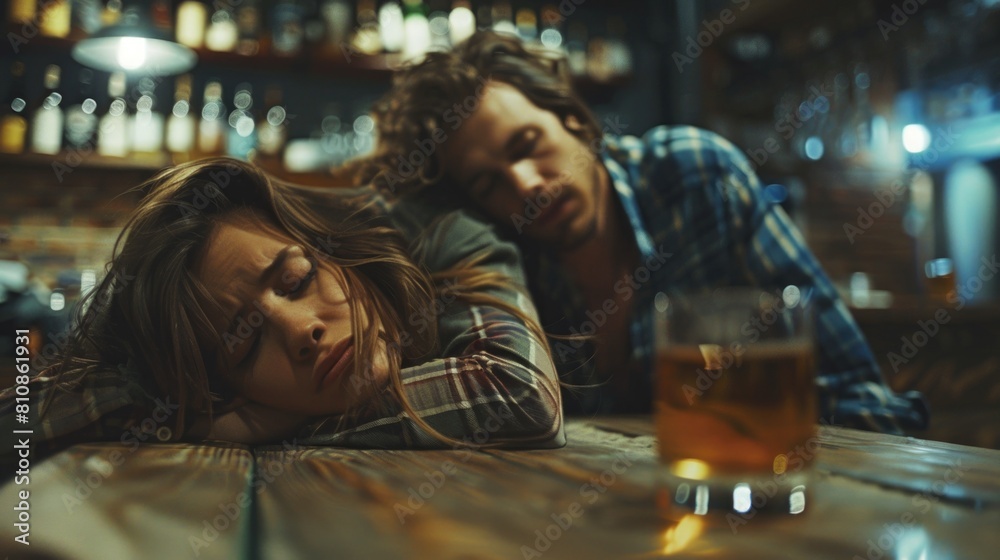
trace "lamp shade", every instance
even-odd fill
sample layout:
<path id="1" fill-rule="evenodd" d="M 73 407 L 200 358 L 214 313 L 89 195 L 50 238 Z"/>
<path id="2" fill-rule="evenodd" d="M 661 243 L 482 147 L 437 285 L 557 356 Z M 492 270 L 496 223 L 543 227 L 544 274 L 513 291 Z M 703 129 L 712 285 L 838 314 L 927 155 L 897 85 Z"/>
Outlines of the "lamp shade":
<path id="1" fill-rule="evenodd" d="M 130 9 L 125 12 L 120 23 L 102 29 L 91 36 L 77 43 L 72 50 L 72 57 L 82 64 L 103 71 L 118 71 L 122 70 L 155 75 L 168 75 L 181 73 L 192 68 L 197 62 L 196 53 L 189 48 L 171 40 L 170 36 L 166 31 L 152 25 L 146 11 L 141 8 L 144 3 L 139 1 L 139 7 Z"/>

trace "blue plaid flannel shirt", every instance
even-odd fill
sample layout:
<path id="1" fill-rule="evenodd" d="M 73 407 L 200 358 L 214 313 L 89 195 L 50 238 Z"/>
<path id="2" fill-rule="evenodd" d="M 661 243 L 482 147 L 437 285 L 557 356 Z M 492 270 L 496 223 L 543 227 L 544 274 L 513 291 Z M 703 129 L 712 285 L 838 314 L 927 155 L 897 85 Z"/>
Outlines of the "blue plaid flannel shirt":
<path id="1" fill-rule="evenodd" d="M 688 126 L 662 127 L 651 129 L 642 138 L 608 136 L 602 157 L 635 235 L 643 262 L 662 261 L 663 266 L 648 267 L 651 279 L 639 285 L 630 328 L 635 371 L 627 373 L 640 384 L 631 388 L 632 401 L 617 399 L 608 387 L 569 388 L 563 398 L 567 413 L 598 413 L 640 411 L 650 403 L 654 349 L 653 296 L 663 290 L 748 285 L 771 289 L 794 284 L 807 290 L 815 306 L 818 370 L 817 385 L 821 418 L 833 424 L 892 433 L 927 427 L 928 411 L 920 393 L 895 394 L 885 383 L 865 339 L 841 298 L 783 209 L 765 197 L 759 179 L 743 154 L 720 135 Z M 546 329 L 551 333 L 578 333 L 588 319 L 583 299 L 560 267 L 543 252 L 524 247 L 532 292 Z M 553 354 L 565 383 L 579 385 L 595 382 L 591 349 L 553 339 Z"/>

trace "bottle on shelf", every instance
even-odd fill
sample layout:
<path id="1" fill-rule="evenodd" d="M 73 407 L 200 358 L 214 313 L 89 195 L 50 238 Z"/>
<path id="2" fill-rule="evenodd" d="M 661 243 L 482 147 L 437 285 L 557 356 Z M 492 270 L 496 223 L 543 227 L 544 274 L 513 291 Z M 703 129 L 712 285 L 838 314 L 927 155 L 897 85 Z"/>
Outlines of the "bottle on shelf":
<path id="1" fill-rule="evenodd" d="M 393 0 L 382 5 L 378 13 L 378 22 L 382 47 L 385 52 L 393 53 L 402 51 L 405 43 L 405 33 L 403 11 L 400 5 L 397 1 Z"/>
<path id="2" fill-rule="evenodd" d="M 10 25 L 23 25 L 34 21 L 37 13 L 35 0 L 10 0 L 7 12 L 7 20 Z"/>
<path id="3" fill-rule="evenodd" d="M 191 74 L 186 74 L 176 78 L 174 102 L 171 113 L 167 118 L 165 140 L 167 150 L 175 155 L 180 155 L 184 160 L 188 159 L 194 150 L 195 142 L 196 123 L 191 104 L 192 93 Z"/>
<path id="4" fill-rule="evenodd" d="M 453 45 L 456 45 L 468 39 L 476 30 L 476 19 L 468 0 L 455 0 L 449 15 L 450 38 Z"/>
<path id="5" fill-rule="evenodd" d="M 71 25 L 71 7 L 70 0 L 49 0 L 39 4 L 38 21 L 38 28 L 41 35 L 50 37 L 65 38 L 69 36 Z"/>
<path id="6" fill-rule="evenodd" d="M 255 129 L 256 124 L 251 112 L 253 107 L 252 88 L 249 84 L 244 82 L 237 85 L 234 91 L 234 108 L 228 118 L 227 141 L 227 155 L 243 159 L 248 159 L 252 151 L 256 148 L 257 136 Z"/>
<path id="7" fill-rule="evenodd" d="M 205 85 L 204 98 L 198 130 L 198 151 L 205 155 L 222 155 L 225 151 L 224 127 L 226 123 L 226 108 L 222 100 L 222 86 L 219 81 L 211 80 Z"/>
<path id="8" fill-rule="evenodd" d="M 352 25 L 351 17 L 352 13 L 351 3 L 347 0 L 324 0 L 321 10 L 326 23 L 326 36 L 327 44 L 336 47 L 345 43 L 348 39 Z"/>
<path id="9" fill-rule="evenodd" d="M 282 91 L 279 86 L 273 85 L 268 88 L 265 98 L 265 110 L 260 119 L 258 124 L 257 153 L 264 158 L 277 158 L 282 154 L 287 138 L 287 112 L 282 101 Z"/>
<path id="10" fill-rule="evenodd" d="M 302 47 L 304 37 L 302 5 L 293 0 L 278 0 L 273 9 L 271 26 L 272 34 L 272 48 L 274 53 L 287 56 L 298 54 Z"/>
<path id="11" fill-rule="evenodd" d="M 101 13 L 101 21 L 102 27 L 107 27 L 116 24 L 121 19 L 122 11 L 122 4 L 121 0 L 107 0 Z"/>
<path id="12" fill-rule="evenodd" d="M 431 44 L 431 36 L 428 19 L 426 15 L 425 8 L 421 0 L 404 0 L 404 32 L 403 59 L 418 61 L 424 57 Z"/>
<path id="13" fill-rule="evenodd" d="M 2 109 L 4 113 L 0 117 L 0 152 L 15 154 L 23 153 L 27 129 L 27 120 L 25 114 L 27 104 L 24 89 L 24 64 L 17 60 L 11 67 L 11 85 Z"/>
<path id="14" fill-rule="evenodd" d="M 499 0 L 493 3 L 491 12 L 492 30 L 503 33 L 507 33 L 517 35 L 517 30 L 513 18 L 513 13 L 511 3 L 505 0 Z"/>
<path id="15" fill-rule="evenodd" d="M 122 157 L 128 156 L 131 150 L 131 138 L 127 106 L 125 98 L 126 90 L 126 76 L 124 72 L 115 72 L 110 75 L 108 83 L 108 101 L 107 108 L 100 117 L 98 125 L 98 153 L 105 156 Z"/>
<path id="16" fill-rule="evenodd" d="M 571 74 L 575 76 L 582 76 L 587 74 L 588 58 L 587 53 L 588 31 L 585 23 L 577 20 L 571 20 L 568 27 L 565 46 L 568 66 Z"/>
<path id="17" fill-rule="evenodd" d="M 447 10 L 448 6 L 448 0 L 430 0 L 427 4 L 428 15 L 427 17 L 430 34 L 430 49 L 435 50 L 447 49 L 451 46 L 449 14 Z"/>
<path id="18" fill-rule="evenodd" d="M 78 40 L 86 37 L 98 31 L 102 27 L 101 19 L 102 5 L 100 0 L 72 0 L 71 13 L 71 23 L 70 38 Z"/>
<path id="19" fill-rule="evenodd" d="M 64 133 L 65 147 L 82 151 L 93 150 L 96 140 L 95 136 L 97 129 L 98 119 L 97 110 L 98 106 L 93 86 L 93 71 L 87 68 L 81 68 L 78 79 L 80 85 L 76 98 L 67 100 L 68 106 L 66 110 Z"/>
<path id="20" fill-rule="evenodd" d="M 323 42 L 326 30 L 325 22 L 322 15 L 320 5 L 318 0 L 299 0 L 302 7 L 303 19 L 303 42 L 310 48 Z"/>
<path id="21" fill-rule="evenodd" d="M 155 82 L 148 76 L 140 79 L 137 88 L 140 95 L 135 104 L 135 113 L 131 116 L 132 128 L 132 149 L 134 153 L 153 154 L 160 154 L 163 149 L 164 127 L 164 115 L 157 109 L 155 91 Z"/>
<path id="22" fill-rule="evenodd" d="M 46 69 L 44 81 L 45 90 L 43 99 L 38 103 L 32 116 L 31 131 L 32 150 L 38 153 L 49 154 L 53 155 L 59 153 L 62 145 L 64 118 L 64 113 L 61 106 L 62 96 L 59 92 L 61 70 L 58 65 L 49 65 Z"/>
<path id="23" fill-rule="evenodd" d="M 538 40 L 538 24 L 536 14 L 533 8 L 524 7 L 517 10 L 515 20 L 516 30 L 519 37 L 524 41 L 532 42 Z"/>
<path id="24" fill-rule="evenodd" d="M 234 51 L 238 43 L 238 30 L 233 12 L 229 3 L 219 3 L 215 5 L 217 9 L 213 13 L 209 24 L 205 34 L 204 46 L 210 50 L 222 52 L 230 52 Z"/>
<path id="25" fill-rule="evenodd" d="M 376 8 L 375 0 L 359 0 L 357 8 L 357 27 L 350 40 L 351 50 L 361 54 L 373 55 L 383 51 L 378 15 Z"/>
<path id="26" fill-rule="evenodd" d="M 208 8 L 204 2 L 197 0 L 183 0 L 178 7 L 176 18 L 176 42 L 194 49 L 198 49 L 204 46 L 208 16 Z"/>
<path id="27" fill-rule="evenodd" d="M 260 50 L 260 10 L 258 0 L 243 0 L 236 9 L 235 15 L 238 34 L 238 39 L 236 48 L 236 52 L 242 55 L 249 56 L 256 55 Z"/>
<path id="28" fill-rule="evenodd" d="M 561 30 L 561 26 L 563 18 L 555 4 L 544 4 L 541 11 L 539 40 L 545 48 L 555 51 L 565 52 L 565 39 Z"/>

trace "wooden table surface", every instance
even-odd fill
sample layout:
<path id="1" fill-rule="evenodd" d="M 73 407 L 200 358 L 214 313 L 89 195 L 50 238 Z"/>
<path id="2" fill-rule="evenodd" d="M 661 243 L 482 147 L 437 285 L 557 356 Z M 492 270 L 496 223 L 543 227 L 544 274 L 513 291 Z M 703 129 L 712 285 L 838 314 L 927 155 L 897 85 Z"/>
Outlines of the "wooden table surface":
<path id="1" fill-rule="evenodd" d="M 237 445 L 155 445 L 83 444 L 31 467 L 30 486 L 17 486 L 9 479 L 0 490 L 2 515 L 0 554 L 14 558 L 166 558 L 341 559 L 414 558 L 418 559 L 647 558 L 655 557 L 937 559 L 994 558 L 1000 548 L 1000 451 L 827 427 L 821 428 L 813 490 L 803 514 L 775 518 L 755 515 L 712 524 L 697 515 L 670 522 L 657 509 L 658 472 L 653 426 L 648 417 L 568 421 L 568 445 L 564 449 L 521 451 L 390 451 L 286 446 L 249 448 Z M 30 547 L 15 543 L 14 510 L 18 490 L 30 490 Z"/>

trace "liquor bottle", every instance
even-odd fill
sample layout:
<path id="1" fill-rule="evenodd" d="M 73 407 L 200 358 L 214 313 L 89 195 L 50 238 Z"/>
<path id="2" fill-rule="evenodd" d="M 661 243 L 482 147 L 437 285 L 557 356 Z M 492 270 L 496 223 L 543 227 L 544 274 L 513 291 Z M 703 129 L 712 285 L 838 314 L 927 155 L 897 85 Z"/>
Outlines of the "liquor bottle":
<path id="1" fill-rule="evenodd" d="M 404 36 L 403 59 L 418 61 L 423 58 L 430 47 L 431 41 L 429 23 L 422 0 L 404 0 Z"/>
<path id="2" fill-rule="evenodd" d="M 90 69 L 81 68 L 78 78 L 80 85 L 78 93 L 74 99 L 68 99 L 66 113 L 64 130 L 66 147 L 78 150 L 92 150 L 96 141 L 95 134 L 97 130 L 98 118 L 96 113 L 98 105 L 93 87 L 93 73 Z"/>
<path id="3" fill-rule="evenodd" d="M 403 11 L 398 2 L 393 0 L 382 5 L 378 13 L 378 21 L 382 46 L 385 52 L 399 52 L 403 50 L 405 41 L 405 35 Z"/>
<path id="4" fill-rule="evenodd" d="M 133 152 L 149 154 L 157 154 L 162 152 L 164 132 L 164 115 L 156 109 L 155 83 L 151 77 L 142 77 L 139 82 L 137 89 L 140 96 L 136 102 L 135 113 L 131 116 L 132 128 L 132 148 Z"/>
<path id="5" fill-rule="evenodd" d="M 176 38 L 177 42 L 193 49 L 201 48 L 204 44 L 208 19 L 208 8 L 204 2 L 196 0 L 183 0 L 177 9 L 176 22 Z"/>
<path id="6" fill-rule="evenodd" d="M 216 10 L 211 17 L 211 22 L 208 27 L 205 34 L 205 47 L 213 51 L 228 52 L 232 52 L 236 48 L 238 41 L 238 30 L 233 13 L 228 3 L 219 3 Z"/>
<path id="7" fill-rule="evenodd" d="M 115 72 L 110 75 L 108 83 L 108 103 L 107 108 L 101 116 L 98 125 L 98 153 L 105 156 L 124 157 L 130 154 L 131 144 L 126 98 L 126 76 L 124 72 Z"/>
<path id="8" fill-rule="evenodd" d="M 541 43 L 546 48 L 558 51 L 564 51 L 564 38 L 561 30 L 561 26 L 563 18 L 554 4 L 545 4 L 541 10 L 541 18 L 540 25 L 541 31 L 539 37 Z"/>
<path id="9" fill-rule="evenodd" d="M 375 0 L 359 0 L 357 10 L 357 21 L 358 25 L 350 41 L 351 49 L 357 52 L 370 55 L 377 54 L 383 50 L 381 34 Z"/>
<path id="10" fill-rule="evenodd" d="M 580 76 L 587 74 L 587 31 L 586 24 L 578 20 L 574 20 L 569 23 L 567 34 L 566 48 L 567 56 L 567 61 L 571 75 Z"/>
<path id="11" fill-rule="evenodd" d="M 35 109 L 32 119 L 32 148 L 35 152 L 47 154 L 57 154 L 60 150 L 62 145 L 64 114 L 61 106 L 62 96 L 59 92 L 60 80 L 60 67 L 56 65 L 49 65 L 46 70 L 44 81 L 45 87 L 44 97 Z"/>
<path id="12" fill-rule="evenodd" d="M 229 114 L 228 121 L 229 127 L 227 131 L 227 154 L 232 157 L 248 159 L 252 151 L 256 148 L 257 136 L 255 129 L 255 121 L 251 113 L 253 104 L 252 93 L 252 87 L 247 83 L 241 83 L 236 86 L 234 97 L 234 110 Z"/>
<path id="13" fill-rule="evenodd" d="M 499 32 L 513 34 L 517 35 L 517 30 L 513 20 L 513 13 L 510 2 L 504 0 L 500 0 L 493 3 L 491 12 L 492 26 L 493 30 Z"/>
<path id="14" fill-rule="evenodd" d="M 476 30 L 476 20 L 468 0 L 455 0 L 452 7 L 449 17 L 450 36 L 452 44 L 456 45 L 468 39 Z"/>
<path id="15" fill-rule="evenodd" d="M 71 25 L 71 9 L 70 0 L 48 0 L 39 6 L 41 9 L 38 14 L 39 24 L 39 31 L 41 35 L 53 37 L 64 38 L 69 36 Z"/>
<path id="16" fill-rule="evenodd" d="M 625 39 L 626 27 L 623 19 L 619 16 L 613 16 L 608 21 L 608 34 L 607 47 L 608 65 L 611 71 L 612 76 L 627 76 L 632 73 L 633 67 L 632 52 Z"/>
<path id="17" fill-rule="evenodd" d="M 535 12 L 532 8 L 525 7 L 517 10 L 515 19 L 517 35 L 524 41 L 536 41 L 538 38 L 538 24 Z"/>
<path id="18" fill-rule="evenodd" d="M 8 6 L 8 23 L 11 25 L 19 25 L 33 22 L 36 16 L 36 4 L 35 0 L 11 0 Z"/>
<path id="19" fill-rule="evenodd" d="M 321 9 L 324 18 L 326 22 L 327 37 L 327 44 L 334 46 L 338 46 L 343 44 L 347 41 L 350 31 L 352 25 L 351 20 L 351 6 L 348 0 L 325 0 Z"/>
<path id="20" fill-rule="evenodd" d="M 204 99 L 198 133 L 198 150 L 206 155 L 223 155 L 225 147 L 224 129 L 226 116 L 226 109 L 222 99 L 223 90 L 220 82 L 212 80 L 207 83 L 204 92 Z"/>
<path id="21" fill-rule="evenodd" d="M 101 21 L 102 27 L 107 27 L 116 24 L 121 18 L 122 8 L 122 4 L 121 0 L 107 0 L 101 13 Z"/>
<path id="22" fill-rule="evenodd" d="M 287 112 L 282 102 L 282 92 L 280 87 L 273 85 L 268 88 L 265 98 L 265 110 L 258 124 L 258 153 L 265 157 L 276 157 L 280 155 L 284 148 L 287 137 Z"/>
<path id="23" fill-rule="evenodd" d="M 238 39 L 236 49 L 237 53 L 247 56 L 251 56 L 257 54 L 260 50 L 260 44 L 259 40 L 260 32 L 260 14 L 259 3 L 255 0 L 244 0 L 237 7 L 235 15 L 238 34 Z"/>
<path id="24" fill-rule="evenodd" d="M 191 105 L 191 94 L 192 90 L 190 73 L 178 77 L 176 81 L 174 101 L 171 113 L 167 118 L 166 127 L 166 149 L 172 153 L 184 155 L 185 159 L 194 151 L 196 123 Z"/>
<path id="25" fill-rule="evenodd" d="M 298 53 L 302 46 L 304 36 L 303 23 L 303 11 L 301 5 L 292 0 L 279 0 L 272 10 L 272 48 L 277 55 L 294 55 Z"/>
<path id="26" fill-rule="evenodd" d="M 318 0 L 299 0 L 301 6 L 303 17 L 303 42 L 308 48 L 322 43 L 325 35 L 325 23 L 322 16 Z"/>
<path id="27" fill-rule="evenodd" d="M 430 34 L 430 50 L 447 50 L 451 45 L 449 15 L 445 8 L 447 8 L 446 0 L 431 0 L 427 6 L 429 13 L 427 17 Z"/>
<path id="28" fill-rule="evenodd" d="M 100 0 L 72 0 L 70 39 L 82 39 L 92 34 L 100 29 L 102 25 L 101 18 L 102 6 Z"/>
<path id="29" fill-rule="evenodd" d="M 11 71 L 11 86 L 8 92 L 3 108 L 3 114 L 0 118 L 0 152 L 18 154 L 24 151 L 25 138 L 27 129 L 27 121 L 25 115 L 25 111 L 27 104 L 24 92 L 24 64 L 18 61 L 12 64 Z"/>

